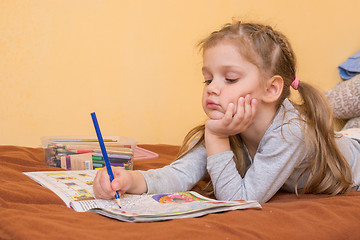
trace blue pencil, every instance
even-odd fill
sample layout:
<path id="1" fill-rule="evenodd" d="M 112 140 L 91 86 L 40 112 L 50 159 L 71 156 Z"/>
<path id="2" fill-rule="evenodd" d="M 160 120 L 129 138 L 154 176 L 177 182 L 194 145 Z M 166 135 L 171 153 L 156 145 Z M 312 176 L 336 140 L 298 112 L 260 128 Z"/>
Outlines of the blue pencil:
<path id="1" fill-rule="evenodd" d="M 95 129 L 102 153 L 107 170 L 111 183 L 114 179 L 114 178 L 110 163 L 105 146 L 102 136 L 97 119 L 95 112 L 94 111 L 91 115 Z M 118 192 L 119 191 L 116 191 L 115 198 L 116 201 L 120 208 L 121 208 L 120 203 L 120 196 Z"/>

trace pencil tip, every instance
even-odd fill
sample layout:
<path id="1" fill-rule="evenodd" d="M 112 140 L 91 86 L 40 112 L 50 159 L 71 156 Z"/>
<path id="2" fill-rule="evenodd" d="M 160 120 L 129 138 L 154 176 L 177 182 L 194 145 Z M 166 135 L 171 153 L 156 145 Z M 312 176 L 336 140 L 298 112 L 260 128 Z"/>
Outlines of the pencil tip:
<path id="1" fill-rule="evenodd" d="M 115 199 L 115 200 L 118 205 L 120 209 L 121 207 L 120 199 Z"/>

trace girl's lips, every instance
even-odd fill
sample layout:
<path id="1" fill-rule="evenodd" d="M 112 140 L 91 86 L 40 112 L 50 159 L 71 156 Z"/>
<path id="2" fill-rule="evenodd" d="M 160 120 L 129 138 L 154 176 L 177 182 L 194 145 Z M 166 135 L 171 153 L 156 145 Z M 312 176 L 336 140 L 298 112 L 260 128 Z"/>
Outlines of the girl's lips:
<path id="1" fill-rule="evenodd" d="M 212 109 L 218 109 L 219 108 L 219 104 L 217 104 L 213 101 L 211 99 L 207 99 L 206 102 L 206 104 L 207 108 Z"/>

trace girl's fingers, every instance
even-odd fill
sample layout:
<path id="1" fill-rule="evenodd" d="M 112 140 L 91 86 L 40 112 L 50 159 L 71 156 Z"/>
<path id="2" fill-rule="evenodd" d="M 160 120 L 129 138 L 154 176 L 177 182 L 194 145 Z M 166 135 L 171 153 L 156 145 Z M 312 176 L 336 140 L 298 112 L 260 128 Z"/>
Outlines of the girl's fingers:
<path id="1" fill-rule="evenodd" d="M 237 118 L 241 120 L 243 118 L 245 110 L 244 108 L 245 106 L 245 101 L 244 97 L 240 97 L 238 101 L 237 110 L 235 114 Z"/>
<path id="2" fill-rule="evenodd" d="M 244 111 L 244 121 L 249 122 L 252 120 L 252 110 L 251 101 L 251 97 L 249 94 L 245 96 Z"/>
<path id="3" fill-rule="evenodd" d="M 225 125 L 229 124 L 232 120 L 234 112 L 234 109 L 235 107 L 233 103 L 229 103 L 229 104 L 224 115 L 224 121 Z"/>
<path id="4" fill-rule="evenodd" d="M 256 114 L 258 101 L 256 100 L 258 99 L 252 99 L 251 102 L 252 119 L 253 121 L 254 119 Z"/>
<path id="5" fill-rule="evenodd" d="M 113 172 L 114 177 L 115 179 L 121 176 L 122 174 L 123 169 L 114 167 L 111 167 Z"/>
<path id="6" fill-rule="evenodd" d="M 254 119 L 254 118 L 256 111 L 257 105 L 257 101 L 256 99 L 252 99 L 250 94 L 249 94 L 244 97 L 240 97 L 238 101 L 238 105 L 236 113 L 234 116 L 234 125 L 238 126 L 242 126 L 242 128 L 247 128 L 249 125 Z"/>
<path id="7" fill-rule="evenodd" d="M 99 171 L 96 175 L 94 179 L 93 187 L 95 196 L 97 198 L 104 198 L 104 193 L 103 188 L 101 184 L 101 179 L 100 181 L 101 177 L 101 172 Z"/>
<path id="8" fill-rule="evenodd" d="M 99 170 L 94 180 L 95 182 L 96 180 L 96 188 L 94 188 L 94 192 L 96 197 L 98 198 L 111 199 L 115 193 L 112 188 L 110 183 L 110 179 L 107 173 L 106 169 L 101 169 L 103 170 Z"/>
<path id="9" fill-rule="evenodd" d="M 255 113 L 256 113 L 257 101 L 256 99 L 251 99 L 250 93 L 244 97 L 239 97 L 237 104 L 229 103 L 224 114 L 223 118 L 218 120 L 208 120 L 206 124 L 207 129 L 215 134 L 219 135 L 228 136 L 237 134 L 247 129 L 253 121 Z"/>
<path id="10" fill-rule="evenodd" d="M 111 196 L 114 191 L 113 190 L 111 186 L 110 179 L 106 171 L 103 171 L 99 182 L 100 188 L 102 191 L 102 195 L 106 196 L 110 195 Z"/>

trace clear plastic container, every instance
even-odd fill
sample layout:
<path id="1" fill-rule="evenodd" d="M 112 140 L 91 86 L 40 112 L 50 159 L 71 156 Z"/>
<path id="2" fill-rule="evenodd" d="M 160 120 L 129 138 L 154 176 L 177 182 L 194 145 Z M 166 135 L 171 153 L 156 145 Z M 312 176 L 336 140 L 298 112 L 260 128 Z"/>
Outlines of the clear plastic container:
<path id="1" fill-rule="evenodd" d="M 69 170 L 97 169 L 105 166 L 97 137 L 93 136 L 47 136 L 41 138 L 41 145 L 45 150 L 45 163 L 50 166 L 62 168 Z M 137 143 L 134 139 L 118 136 L 103 136 L 104 142 L 110 162 L 111 166 L 121 167 L 132 170 L 133 168 L 134 152 Z"/>

